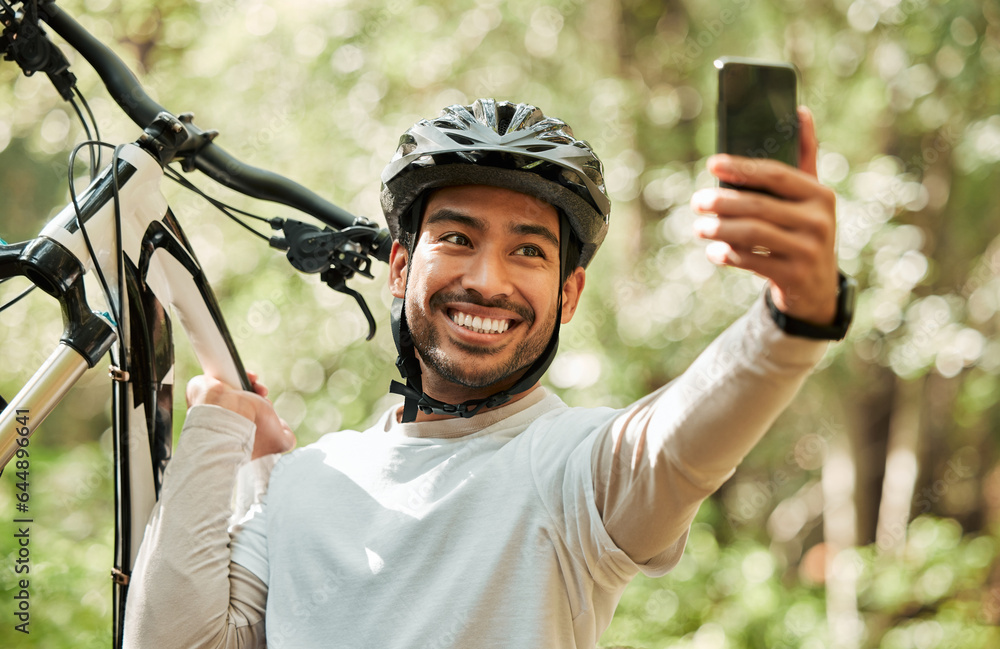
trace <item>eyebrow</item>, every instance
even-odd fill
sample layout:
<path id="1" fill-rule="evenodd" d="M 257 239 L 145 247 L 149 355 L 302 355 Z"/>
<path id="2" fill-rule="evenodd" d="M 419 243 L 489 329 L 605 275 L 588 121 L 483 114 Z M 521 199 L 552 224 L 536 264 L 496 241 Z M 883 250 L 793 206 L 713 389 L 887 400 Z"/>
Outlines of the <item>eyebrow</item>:
<path id="1" fill-rule="evenodd" d="M 454 223 L 485 232 L 487 228 L 487 220 L 447 208 L 442 208 L 427 216 L 426 225 L 442 223 Z M 541 225 L 529 223 L 519 223 L 508 226 L 508 231 L 515 234 L 540 237 L 548 241 L 555 247 L 559 248 L 558 237 L 548 228 Z"/>
<path id="2" fill-rule="evenodd" d="M 441 223 L 455 223 L 476 229 L 481 231 L 486 229 L 486 223 L 484 219 L 446 208 L 441 208 L 427 216 L 425 225 Z"/>
<path id="3" fill-rule="evenodd" d="M 533 224 L 516 224 L 509 228 L 513 233 L 517 234 L 542 237 L 547 240 L 558 249 L 559 245 L 558 239 L 551 230 L 541 225 Z"/>

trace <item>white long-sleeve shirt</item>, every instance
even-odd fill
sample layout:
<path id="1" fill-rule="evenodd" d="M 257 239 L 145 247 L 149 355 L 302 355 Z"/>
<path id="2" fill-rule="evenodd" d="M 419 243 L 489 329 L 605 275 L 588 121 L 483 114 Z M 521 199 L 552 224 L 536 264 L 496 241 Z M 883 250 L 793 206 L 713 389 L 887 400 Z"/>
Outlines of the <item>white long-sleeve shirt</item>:
<path id="1" fill-rule="evenodd" d="M 253 423 L 218 407 L 195 407 L 190 413 L 147 530 L 132 579 L 126 615 L 126 647 L 237 647 L 264 644 L 273 648 L 318 646 L 392 648 L 593 647 L 609 622 L 626 583 L 639 572 L 661 575 L 677 564 L 698 505 L 727 479 L 793 396 L 825 350 L 825 343 L 787 336 L 775 327 L 761 301 L 714 342 L 679 379 L 623 410 L 570 408 L 540 387 L 517 401 L 473 418 L 399 424 L 392 409 L 366 432 L 342 431 L 282 457 L 270 475 L 267 495 L 230 539 L 227 526 L 236 471 L 248 461 L 253 441 Z"/>

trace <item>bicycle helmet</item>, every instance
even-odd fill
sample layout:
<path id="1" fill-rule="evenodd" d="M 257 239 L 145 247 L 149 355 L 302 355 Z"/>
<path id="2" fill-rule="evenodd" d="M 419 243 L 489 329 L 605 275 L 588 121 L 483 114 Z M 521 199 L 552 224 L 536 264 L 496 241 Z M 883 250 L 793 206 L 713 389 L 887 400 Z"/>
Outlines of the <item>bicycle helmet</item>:
<path id="1" fill-rule="evenodd" d="M 548 117 L 533 105 L 479 99 L 469 106 L 453 105 L 444 109 L 436 120 L 420 120 L 401 137 L 394 157 L 382 172 L 381 204 L 392 237 L 407 246 L 411 257 L 417 241 L 425 196 L 430 189 L 461 185 L 487 185 L 510 189 L 545 200 L 560 212 L 560 277 L 565 277 L 570 238 L 578 244 L 577 266 L 587 267 L 607 233 L 611 205 L 603 180 L 603 166 L 586 141 L 575 139 L 571 128 L 561 120 Z M 560 317 L 556 319 L 555 329 L 545 351 L 514 386 L 484 399 L 471 400 L 461 404 L 445 404 L 430 397 L 421 391 L 420 370 L 406 321 L 403 299 L 395 299 L 392 310 L 392 329 L 399 356 L 396 363 L 407 385 L 392 382 L 391 391 L 405 397 L 403 421 L 413 421 L 418 409 L 426 413 L 471 417 L 485 407 L 495 407 L 533 386 L 555 357 Z"/>

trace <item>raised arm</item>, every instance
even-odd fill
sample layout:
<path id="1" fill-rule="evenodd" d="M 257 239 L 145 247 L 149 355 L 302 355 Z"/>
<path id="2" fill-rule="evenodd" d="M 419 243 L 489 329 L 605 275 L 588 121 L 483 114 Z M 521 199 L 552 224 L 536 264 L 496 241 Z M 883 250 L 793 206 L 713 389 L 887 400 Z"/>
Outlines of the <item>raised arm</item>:
<path id="1" fill-rule="evenodd" d="M 160 499 L 151 514 L 131 579 L 125 618 L 125 647 L 264 647 L 264 615 L 267 593 L 266 584 L 243 567 L 230 562 L 228 523 L 232 514 L 232 499 L 238 471 L 254 457 L 289 449 L 295 439 L 264 397 L 267 389 L 257 384 L 258 395 L 234 390 L 215 380 L 201 376 L 189 383 L 187 393 L 190 410 L 172 461 L 168 466 Z"/>
<path id="2" fill-rule="evenodd" d="M 786 407 L 826 349 L 825 342 L 787 335 L 777 327 L 762 298 L 715 342 L 676 381 L 635 404 L 615 421 L 593 452 L 592 464 L 597 505 L 610 536 L 637 564 L 650 562 L 652 571 L 669 567 L 656 561 L 685 534 L 702 500 L 718 489 Z M 692 209 L 706 215 L 695 223 L 697 235 L 713 241 L 705 252 L 714 263 L 747 269 L 768 279 L 772 302 L 784 313 L 814 325 L 827 325 L 834 321 L 837 308 L 838 275 L 835 251 L 835 204 L 833 192 L 819 183 L 816 177 L 817 140 L 809 111 L 800 108 L 802 139 L 799 170 L 771 160 L 754 160 L 725 155 L 710 157 L 708 168 L 723 181 L 765 190 L 771 194 L 722 188 L 701 190 L 692 197 Z"/>

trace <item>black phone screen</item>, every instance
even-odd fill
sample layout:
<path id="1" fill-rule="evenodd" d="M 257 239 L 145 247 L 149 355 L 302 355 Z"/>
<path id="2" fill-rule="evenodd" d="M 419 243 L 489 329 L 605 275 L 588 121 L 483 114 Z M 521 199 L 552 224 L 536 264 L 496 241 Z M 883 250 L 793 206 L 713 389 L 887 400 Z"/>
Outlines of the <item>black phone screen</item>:
<path id="1" fill-rule="evenodd" d="M 779 160 L 793 166 L 798 166 L 799 130 L 796 90 L 797 73 L 792 65 L 723 58 L 715 62 L 719 71 L 718 136 L 718 151 L 753 158 L 769 158 Z"/>

